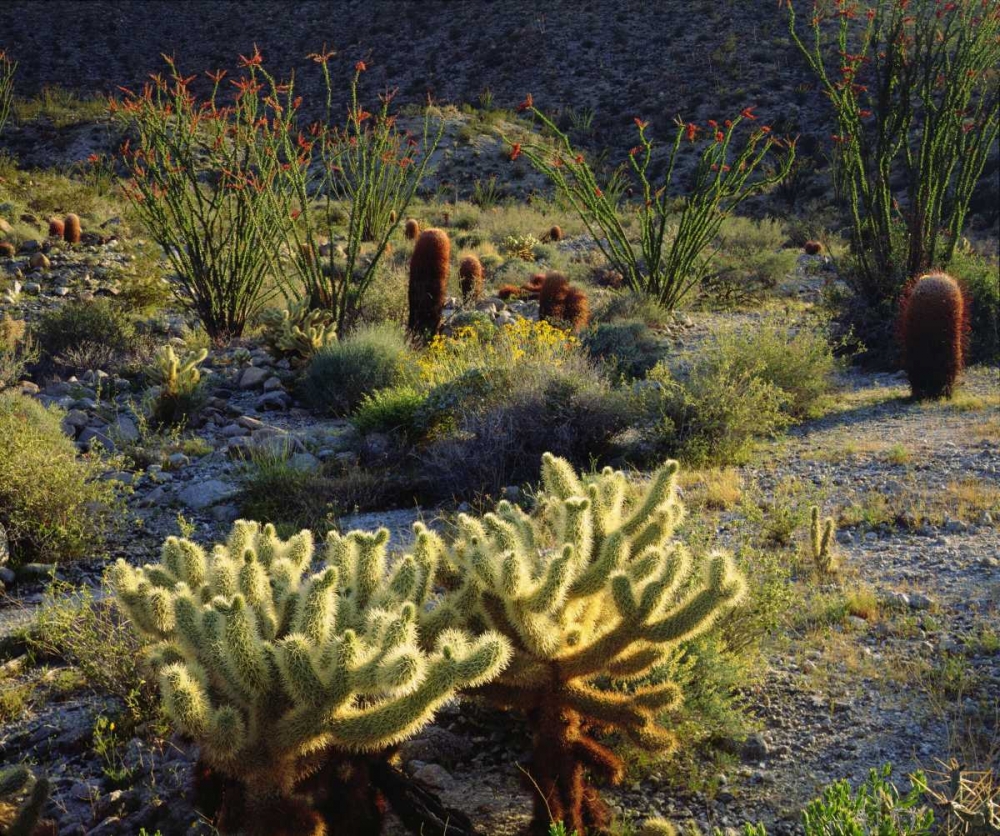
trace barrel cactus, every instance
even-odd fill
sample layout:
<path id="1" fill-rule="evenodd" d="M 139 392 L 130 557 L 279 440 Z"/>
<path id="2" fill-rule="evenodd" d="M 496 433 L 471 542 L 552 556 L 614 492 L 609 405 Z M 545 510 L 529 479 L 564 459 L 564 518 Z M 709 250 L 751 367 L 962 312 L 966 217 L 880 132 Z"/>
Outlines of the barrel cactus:
<path id="1" fill-rule="evenodd" d="M 81 238 L 81 223 L 78 215 L 71 213 L 66 215 L 63 224 L 63 237 L 65 242 L 73 244 L 79 243 Z"/>
<path id="2" fill-rule="evenodd" d="M 460 285 L 463 301 L 467 304 L 477 302 L 482 293 L 484 284 L 484 272 L 480 260 L 474 255 L 468 255 L 461 260 L 459 268 Z"/>
<path id="3" fill-rule="evenodd" d="M 440 229 L 429 229 L 420 233 L 413 251 L 410 264 L 408 297 L 409 307 L 408 330 L 417 338 L 426 340 L 432 338 L 440 329 L 442 312 L 445 304 L 450 268 L 450 240 L 446 232 Z"/>
<path id="4" fill-rule="evenodd" d="M 308 530 L 282 541 L 272 526 L 238 520 L 226 542 L 207 552 L 189 539 L 168 538 L 163 547 L 161 563 L 136 569 L 119 560 L 109 575 L 116 597 L 139 633 L 151 643 L 147 658 L 158 676 L 166 715 L 180 731 L 198 741 L 204 766 L 234 785 L 214 815 L 222 832 L 253 836 L 320 836 L 334 820 L 376 808 L 376 788 L 366 779 L 352 779 L 364 761 L 406 738 L 430 720 L 436 708 L 461 689 L 473 688 L 496 676 L 508 661 L 508 642 L 492 631 L 474 637 L 460 629 L 444 629 L 422 644 L 418 622 L 425 614 L 436 570 L 436 553 L 422 540 L 390 569 L 387 559 L 388 530 L 327 535 L 324 566 L 313 572 L 314 542 Z M 338 796 L 340 809 L 324 811 L 310 788 L 309 779 L 319 772 L 348 788 Z"/>
<path id="5" fill-rule="evenodd" d="M 944 273 L 931 273 L 917 279 L 903 298 L 900 322 L 905 368 L 914 398 L 951 398 L 964 364 L 963 343 L 965 335 L 966 315 L 963 293 L 956 280 Z"/>

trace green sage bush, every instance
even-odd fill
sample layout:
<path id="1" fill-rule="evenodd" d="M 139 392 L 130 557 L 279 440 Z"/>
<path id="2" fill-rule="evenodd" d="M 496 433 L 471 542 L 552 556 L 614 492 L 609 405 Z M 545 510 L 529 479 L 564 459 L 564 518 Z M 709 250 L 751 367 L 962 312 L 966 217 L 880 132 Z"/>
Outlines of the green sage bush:
<path id="1" fill-rule="evenodd" d="M 28 397 L 9 391 L 0 393 L 0 523 L 6 528 L 15 564 L 34 561 L 59 562 L 100 553 L 104 540 L 105 530 L 119 503 L 113 482 L 99 480 L 104 469 L 98 458 L 78 457 L 76 447 L 61 429 L 62 412 L 56 409 L 47 409 Z"/>
<path id="2" fill-rule="evenodd" d="M 341 340 L 329 345 L 317 353 L 308 366 L 301 384 L 302 392 L 309 404 L 318 411 L 338 415 L 348 415 L 362 400 L 366 394 L 401 383 L 405 380 L 410 362 L 410 352 L 405 333 L 400 327 L 389 324 L 360 327 Z"/>

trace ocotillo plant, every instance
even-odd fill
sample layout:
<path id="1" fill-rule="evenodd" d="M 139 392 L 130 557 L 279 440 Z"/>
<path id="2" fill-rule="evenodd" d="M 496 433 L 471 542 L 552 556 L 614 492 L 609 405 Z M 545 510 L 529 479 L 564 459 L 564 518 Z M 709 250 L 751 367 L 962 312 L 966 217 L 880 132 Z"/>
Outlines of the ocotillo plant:
<path id="1" fill-rule="evenodd" d="M 160 386 L 160 391 L 152 407 L 152 417 L 154 422 L 160 425 L 174 425 L 191 414 L 197 404 L 201 378 L 201 372 L 198 367 L 206 358 L 208 353 L 206 349 L 202 349 L 188 353 L 184 358 L 178 357 L 173 347 L 169 344 L 162 347 L 147 370 L 148 377 Z"/>
<path id="2" fill-rule="evenodd" d="M 933 273 L 919 278 L 903 296 L 900 319 L 904 364 L 914 398 L 930 398 L 951 397 L 964 364 L 963 344 L 966 327 L 966 314 L 962 290 L 953 278 L 943 273 Z"/>
<path id="3" fill-rule="evenodd" d="M 906 280 L 924 270 L 949 263 L 962 231 L 972 195 L 1000 129 L 1000 109 L 995 70 L 1000 61 L 1000 6 L 980 0 L 877 2 L 864 11 L 855 3 L 827 6 L 810 4 L 811 31 L 804 40 L 797 29 L 796 2 L 787 0 L 790 35 L 818 79 L 826 99 L 833 104 L 837 125 L 833 138 L 837 190 L 851 210 L 856 288 L 870 304 L 895 303 Z M 900 227 L 904 228 L 903 247 L 898 245 Z"/>
<path id="4" fill-rule="evenodd" d="M 375 278 L 378 266 L 422 179 L 443 133 L 443 119 L 433 132 L 429 111 L 425 116 L 421 138 L 400 130 L 391 109 L 394 93 L 389 91 L 380 97 L 380 107 L 372 113 L 364 108 L 358 97 L 359 78 L 368 69 L 362 60 L 355 64 L 347 123 L 342 128 L 333 124 L 333 84 L 327 64 L 333 52 L 310 55 L 321 67 L 327 92 L 325 124 L 316 123 L 303 135 L 286 134 L 285 156 L 302 160 L 303 164 L 289 169 L 295 203 L 287 208 L 298 219 L 291 229 L 297 270 L 312 306 L 329 308 L 339 333 L 354 313 Z M 337 260 L 332 250 L 326 259 L 313 260 L 300 257 L 302 243 L 319 253 L 318 238 L 329 235 L 345 206 L 348 216 L 344 258 Z M 316 156 L 322 164 L 317 168 L 309 165 Z M 317 204 L 314 196 L 317 191 L 322 195 Z"/>
<path id="5" fill-rule="evenodd" d="M 819 573 L 825 575 L 831 573 L 835 567 L 835 562 L 833 552 L 833 541 L 835 530 L 835 522 L 831 517 L 821 520 L 819 506 L 812 506 L 810 510 L 810 545 L 813 561 Z"/>
<path id="6" fill-rule="evenodd" d="M 607 825 L 609 811 L 587 779 L 588 773 L 618 781 L 624 772 L 622 760 L 593 734 L 598 730 L 618 730 L 643 748 L 663 752 L 676 745 L 675 736 L 662 723 L 660 713 L 678 704 L 682 696 L 675 682 L 636 685 L 680 643 L 710 628 L 717 617 L 741 598 L 745 584 L 728 556 L 716 552 L 703 561 L 704 576 L 697 578 L 691 554 L 671 538 L 684 512 L 676 493 L 677 462 L 669 462 L 653 478 L 640 497 L 633 498 L 625 475 L 609 468 L 594 476 L 578 476 L 567 461 L 545 454 L 542 464 L 543 487 L 531 516 L 506 501 L 481 520 L 460 515 L 456 542 L 448 551 L 442 580 L 451 587 L 438 610 L 424 622 L 431 633 L 460 624 L 474 630 L 492 629 L 506 636 L 515 650 L 510 666 L 497 680 L 476 690 L 499 705 L 525 711 L 533 733 L 532 758 L 527 770 L 535 796 L 534 834 L 546 834 L 551 820 L 563 821 L 567 832 L 583 833 Z"/>
<path id="7" fill-rule="evenodd" d="M 303 781 L 339 756 L 358 769 L 348 756 L 381 752 L 417 731 L 457 689 L 474 687 L 494 677 L 508 663 L 508 642 L 493 632 L 474 637 L 458 629 L 439 631 L 422 647 L 417 617 L 425 617 L 438 557 L 424 539 L 390 569 L 387 560 L 388 530 L 327 535 L 324 567 L 311 573 L 314 550 L 311 532 L 304 531 L 283 542 L 269 526 L 238 520 L 227 541 L 208 552 L 189 540 L 170 538 L 164 543 L 161 563 L 136 569 L 119 560 L 109 575 L 117 598 L 141 635 L 153 643 L 148 657 L 158 676 L 166 715 L 179 730 L 198 741 L 204 764 L 240 785 L 220 814 L 228 832 L 257 836 L 322 836 L 327 824 L 301 791 Z M 374 806 L 376 789 L 366 781 L 340 777 L 354 795 L 332 814 L 344 819 Z M 230 809 L 237 797 L 242 809 Z"/>
<path id="8" fill-rule="evenodd" d="M 662 184 L 654 185 L 647 176 L 654 146 L 646 131 L 649 123 L 636 118 L 639 144 L 631 149 L 629 159 L 641 201 L 637 209 L 641 237 L 636 247 L 623 227 L 623 211 L 610 182 L 600 183 L 585 158 L 551 119 L 537 109 L 530 95 L 519 108 L 530 111 L 554 135 L 556 148 L 527 139 L 511 143 L 511 160 L 523 155 L 537 171 L 547 176 L 579 216 L 612 267 L 623 275 L 630 288 L 653 297 L 664 307 L 672 310 L 709 272 L 712 256 L 703 255 L 725 219 L 742 201 L 781 182 L 789 172 L 795 156 L 794 141 L 778 139 L 766 124 L 743 131 L 742 123 L 757 120 L 750 107 L 721 126 L 712 120 L 704 127 L 679 121 Z M 674 169 L 685 140 L 693 145 L 701 134 L 707 135 L 686 194 L 669 195 Z M 673 219 L 678 196 L 682 207 L 678 218 Z M 778 160 L 772 151 L 779 147 L 785 150 Z"/>
<path id="9" fill-rule="evenodd" d="M 63 227 L 63 239 L 68 243 L 75 244 L 80 242 L 81 236 L 81 224 L 80 219 L 77 214 L 69 213 L 64 219 L 62 223 Z"/>
<path id="10" fill-rule="evenodd" d="M 299 103 L 291 84 L 281 85 L 263 70 L 261 54 L 255 49 L 251 57 L 241 56 L 242 75 L 232 80 L 237 92 L 231 104 L 223 104 L 225 70 L 208 74 L 213 82 L 211 95 L 201 101 L 188 89 L 195 76 L 185 77 L 168 58 L 168 77 L 158 75 L 139 92 L 126 91 L 123 101 L 111 101 L 111 112 L 127 127 L 130 138 L 123 145 L 119 154 L 129 178 L 123 191 L 154 238 L 163 249 L 177 277 L 177 298 L 197 314 L 211 338 L 218 342 L 240 335 L 249 320 L 270 296 L 264 282 L 272 273 L 292 222 L 288 182 L 307 161 L 285 153 L 289 134 L 293 137 Z"/>
<path id="11" fill-rule="evenodd" d="M 414 247 L 409 270 L 408 300 L 409 304 L 408 329 L 417 339 L 428 340 L 440 330 L 442 312 L 446 298 L 450 266 L 450 240 L 446 232 L 440 229 L 429 229 L 422 232 Z"/>
<path id="12" fill-rule="evenodd" d="M 476 303 L 482 293 L 484 282 L 484 271 L 481 263 L 475 255 L 470 255 L 463 258 L 459 265 L 460 287 L 463 299 L 466 304 Z"/>
<path id="13" fill-rule="evenodd" d="M 27 797 L 21 805 L 10 810 L 3 809 L 0 818 L 0 836 L 55 836 L 55 827 L 50 828 L 40 822 L 42 811 L 49 796 L 50 786 L 46 778 L 35 779 Z M 25 766 L 15 766 L 0 770 L 0 808 L 5 808 L 13 797 L 27 787 L 32 780 L 32 775 Z"/>
<path id="14" fill-rule="evenodd" d="M 18 64 L 4 50 L 0 50 L 0 132 L 1 134 L 10 115 L 13 99 L 13 78 Z"/>

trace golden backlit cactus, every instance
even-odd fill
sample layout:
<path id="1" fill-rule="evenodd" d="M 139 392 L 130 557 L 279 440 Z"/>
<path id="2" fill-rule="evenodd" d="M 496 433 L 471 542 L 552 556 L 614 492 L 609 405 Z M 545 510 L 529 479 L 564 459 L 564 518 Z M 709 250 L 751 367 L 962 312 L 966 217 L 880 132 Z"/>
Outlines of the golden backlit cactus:
<path id="1" fill-rule="evenodd" d="M 673 733 L 661 724 L 660 713 L 678 704 L 682 696 L 674 682 L 635 686 L 670 655 L 677 645 L 706 630 L 744 594 L 744 583 L 729 556 L 717 552 L 698 562 L 672 536 L 684 513 L 676 491 L 677 462 L 668 462 L 636 497 L 624 474 L 608 468 L 593 476 L 579 476 L 568 462 L 546 453 L 542 463 L 543 488 L 532 515 L 505 501 L 481 520 L 459 516 L 457 540 L 449 550 L 442 576 L 452 586 L 438 610 L 425 619 L 429 633 L 457 626 L 503 634 L 515 649 L 511 664 L 498 679 L 477 692 L 503 706 L 525 711 L 535 735 L 529 775 L 537 790 L 533 831 L 545 834 L 551 819 L 562 820 L 569 832 L 607 825 L 608 810 L 586 778 L 588 772 L 617 781 L 624 771 L 621 759 L 592 735 L 598 729 L 616 729 L 644 748 L 664 752 L 677 744 Z"/>
<path id="2" fill-rule="evenodd" d="M 322 309 L 310 309 L 308 300 L 304 300 L 286 309 L 269 309 L 261 314 L 260 319 L 265 328 L 264 341 L 275 354 L 296 356 L 307 360 L 319 350 L 336 341 L 337 337 L 336 324 L 330 311 Z"/>
<path id="3" fill-rule="evenodd" d="M 443 629 L 422 645 L 417 621 L 427 606 L 437 566 L 437 554 L 425 536 L 390 568 L 387 558 L 388 530 L 327 535 L 324 566 L 313 572 L 314 540 L 308 530 L 282 541 L 272 526 L 239 520 L 225 543 L 207 551 L 187 539 L 170 538 L 164 543 L 161 563 L 136 569 L 120 560 L 110 572 L 113 589 L 139 633 L 152 642 L 148 657 L 157 673 L 167 716 L 179 729 L 199 742 L 203 762 L 239 783 L 245 815 L 228 814 L 241 824 L 236 832 L 263 836 L 293 832 L 290 824 L 276 825 L 276 817 L 294 815 L 317 835 L 326 832 L 299 787 L 338 754 L 378 752 L 408 737 L 431 719 L 434 711 L 458 689 L 475 687 L 494 677 L 509 659 L 508 643 L 495 632 L 474 637 L 459 629 Z M 374 790 L 361 786 L 362 796 Z"/>
<path id="4" fill-rule="evenodd" d="M 81 238 L 81 225 L 80 218 L 75 214 L 71 213 L 66 215 L 63 224 L 63 238 L 68 243 L 75 244 L 80 242 Z"/>

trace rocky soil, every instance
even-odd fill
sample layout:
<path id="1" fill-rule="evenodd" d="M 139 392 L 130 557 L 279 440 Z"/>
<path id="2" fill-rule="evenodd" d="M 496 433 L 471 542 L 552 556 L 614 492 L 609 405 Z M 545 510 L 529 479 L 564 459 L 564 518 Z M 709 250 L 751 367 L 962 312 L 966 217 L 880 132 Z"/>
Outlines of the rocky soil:
<path id="1" fill-rule="evenodd" d="M 900 376 L 845 373 L 836 409 L 769 444 L 738 475 L 765 509 L 817 500 L 839 520 L 840 583 L 872 593 L 875 611 L 827 624 L 810 616 L 807 601 L 793 603 L 787 630 L 768 644 L 765 671 L 743 694 L 759 729 L 746 740 L 729 742 L 730 757 L 700 792 L 679 791 L 657 764 L 638 769 L 608 795 L 626 816 L 660 815 L 726 828 L 761 819 L 778 832 L 795 832 L 801 806 L 833 778 L 861 779 L 869 768 L 891 760 L 901 774 L 1000 733 L 988 713 L 1000 690 L 1000 654 L 988 635 L 1000 632 L 1000 449 L 997 368 L 973 370 L 957 403 L 919 406 L 908 403 Z M 195 433 L 202 441 L 139 470 L 119 462 L 111 477 L 128 487 L 129 523 L 113 540 L 112 553 L 138 563 L 152 558 L 164 536 L 176 532 L 179 512 L 206 542 L 220 537 L 236 515 L 241 461 L 249 451 L 286 453 L 297 468 L 313 469 L 330 460 L 347 469 L 357 465 L 358 443 L 348 422 L 316 419 L 296 402 L 289 386 L 294 371 L 257 346 L 214 351 L 207 362 L 210 398 Z M 110 783 L 92 742 L 95 718 L 116 710 L 107 700 L 76 691 L 32 709 L 0 730 L 0 762 L 34 761 L 54 780 L 51 808 L 61 834 L 137 834 L 142 827 L 165 834 L 210 832 L 184 797 L 195 752 L 182 741 L 125 741 L 123 762 L 133 776 L 119 788 Z M 404 768 L 471 816 L 484 833 L 513 834 L 524 824 L 531 799 L 518 780 L 524 742 L 507 718 L 465 702 L 449 706 L 431 728 L 401 748 Z M 96 369 L 79 374 L 21 386 L 23 391 L 67 410 L 64 428 L 83 450 L 100 444 L 110 457 L 142 442 L 141 396 L 126 379 Z M 113 268 L 127 266 L 131 258 L 111 236 L 100 236 L 75 252 L 51 251 L 48 269 L 31 269 L 29 251 L 0 267 L 17 279 L 0 308 L 30 319 L 65 299 L 116 294 Z M 28 566 L 18 574 L 0 567 L 0 581 L 9 588 L 0 601 L 0 636 L 8 636 L 28 620 L 42 598 L 48 567 Z M 438 509 L 404 508 L 340 519 L 342 528 L 388 525 L 401 546 L 414 519 L 437 517 Z M 680 354 L 696 345 L 718 321 L 706 315 L 680 318 L 664 336 Z M 103 560 L 58 568 L 57 577 L 99 589 Z M 734 544 L 747 522 L 737 507 L 717 516 L 715 537 Z M 534 314 L 530 304 L 491 300 L 480 307 L 495 319 Z M 160 341 L 178 338 L 184 322 L 178 316 L 149 323 Z M 802 277 L 799 293 L 806 296 L 817 289 Z M 752 328 L 753 314 L 731 320 Z M 963 730 L 977 728 L 975 742 Z"/>

